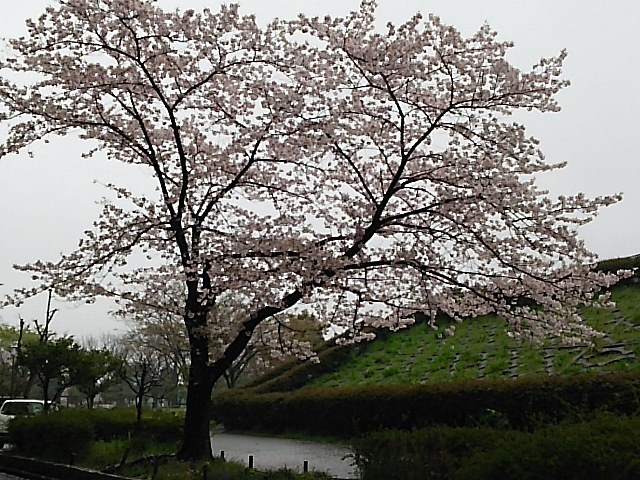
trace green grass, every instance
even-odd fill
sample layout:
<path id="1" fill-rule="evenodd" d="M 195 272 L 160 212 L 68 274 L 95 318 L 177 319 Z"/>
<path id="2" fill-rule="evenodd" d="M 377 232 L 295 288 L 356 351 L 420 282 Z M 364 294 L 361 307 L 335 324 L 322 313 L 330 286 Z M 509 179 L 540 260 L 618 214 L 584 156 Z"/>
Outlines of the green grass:
<path id="1" fill-rule="evenodd" d="M 612 288 L 612 298 L 617 304 L 616 310 L 585 308 L 582 313 L 585 323 L 606 334 L 604 338 L 595 340 L 594 346 L 566 347 L 550 340 L 540 347 L 512 338 L 508 334 L 508 326 L 499 318 L 489 315 L 471 319 L 456 326 L 456 333 L 452 338 L 442 334 L 442 328 L 436 331 L 423 324 L 385 335 L 369 344 L 358 355 L 354 355 L 337 370 L 315 379 L 309 385 L 316 387 L 352 386 L 378 384 L 411 384 L 461 380 L 476 378 L 494 379 L 514 376 L 547 375 L 548 367 L 545 357 L 549 357 L 553 374 L 606 373 L 621 371 L 640 371 L 640 288 L 636 285 L 626 285 Z M 511 368 L 511 350 L 517 351 L 516 369 Z M 451 369 L 457 354 L 456 368 Z"/>
<path id="2" fill-rule="evenodd" d="M 329 476 L 315 472 L 301 473 L 286 469 L 264 472 L 260 472 L 248 469 L 243 465 L 218 459 L 206 462 L 189 463 L 179 461 L 174 458 L 158 463 L 154 479 L 159 480 L 267 480 L 330 480 Z M 150 462 L 131 465 L 119 471 L 118 474 L 131 478 L 150 478 L 154 470 L 154 462 Z"/>
<path id="3" fill-rule="evenodd" d="M 87 454 L 78 459 L 77 464 L 80 466 L 95 469 L 101 469 L 112 466 L 119 465 L 123 459 L 126 451 L 127 453 L 126 462 L 134 462 L 146 456 L 155 455 L 168 455 L 176 452 L 178 448 L 178 442 L 163 443 L 144 441 L 142 442 L 134 440 L 127 440 L 97 441 L 92 443 Z"/>
<path id="4" fill-rule="evenodd" d="M 242 463 L 224 461 L 219 459 L 194 463 L 180 461 L 169 456 L 177 451 L 177 443 L 139 442 L 128 440 L 115 440 L 110 442 L 98 441 L 92 443 L 88 452 L 74 463 L 78 466 L 96 470 L 100 470 L 120 464 L 126 451 L 130 452 L 127 457 L 124 465 L 116 470 L 116 474 L 121 477 L 163 480 L 298 480 L 330 480 L 329 476 L 317 472 L 301 473 L 285 469 L 264 472 L 247 469 Z M 161 459 L 156 464 L 155 457 Z"/>
<path id="5" fill-rule="evenodd" d="M 78 463 L 81 466 L 89 468 L 98 469 L 108 466 L 118 464 L 121 460 L 127 448 L 129 448 L 131 442 L 128 440 L 115 440 L 110 442 L 98 441 L 92 443 L 86 456 L 80 459 Z"/>

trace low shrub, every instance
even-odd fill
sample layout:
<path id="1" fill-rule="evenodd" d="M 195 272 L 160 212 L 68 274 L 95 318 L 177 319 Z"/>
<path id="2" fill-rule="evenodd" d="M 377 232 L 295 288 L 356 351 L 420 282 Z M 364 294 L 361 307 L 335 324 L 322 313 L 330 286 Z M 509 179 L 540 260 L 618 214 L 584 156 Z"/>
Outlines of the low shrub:
<path id="1" fill-rule="evenodd" d="M 173 411 L 162 409 L 154 409 L 143 413 L 142 422 L 142 430 L 145 436 L 151 438 L 155 441 L 161 443 L 169 443 L 174 442 L 182 438 L 183 426 L 184 419 L 183 416 Z"/>
<path id="2" fill-rule="evenodd" d="M 564 421 L 556 425 L 548 425 L 533 432 L 526 432 L 502 429 L 437 427 L 412 431 L 387 431 L 375 433 L 354 442 L 355 458 L 364 480 L 423 479 L 482 480 L 500 480 L 507 479 L 530 480 L 566 479 L 581 480 L 628 480 L 640 478 L 640 417 L 626 417 L 604 412 L 584 421 Z"/>
<path id="3" fill-rule="evenodd" d="M 17 417 L 9 422 L 9 443 L 13 444 L 18 452 L 25 454 L 54 461 L 69 462 L 72 455 L 82 456 L 87 452 L 95 436 L 92 423 L 86 416 L 78 415 L 74 411 L 67 410 L 58 412 L 53 412 L 48 415 L 41 415 L 30 417 Z"/>
<path id="4" fill-rule="evenodd" d="M 143 413 L 141 431 L 136 436 L 136 409 L 91 410 L 81 409 L 67 409 L 41 416 L 17 418 L 11 421 L 9 427 L 9 443 L 14 444 L 17 450 L 22 453 L 48 459 L 68 461 L 71 454 L 84 455 L 89 451 L 93 441 L 106 442 L 134 440 L 131 447 L 141 451 L 155 443 L 164 444 L 177 442 L 182 436 L 183 421 L 181 416 L 166 410 L 150 410 Z"/>
<path id="5" fill-rule="evenodd" d="M 118 439 L 127 439 L 133 432 L 135 428 L 136 418 L 136 413 L 135 409 L 129 408 L 117 408 L 108 410 L 102 409 L 91 409 L 93 410 L 82 409 L 74 410 L 80 414 L 87 417 L 94 427 L 95 437 L 96 440 L 107 441 Z"/>
<path id="6" fill-rule="evenodd" d="M 87 453 L 79 459 L 78 464 L 84 467 L 95 469 L 103 469 L 107 466 L 112 468 L 120 463 L 126 451 L 131 449 L 131 440 L 113 440 L 109 441 L 97 440 L 92 442 Z"/>
<path id="7" fill-rule="evenodd" d="M 422 480 L 449 479 L 463 466 L 463 460 L 478 451 L 493 450 L 500 440 L 503 432 L 487 428 L 469 428 L 459 429 L 447 427 L 436 427 L 412 432 L 393 430 L 389 430 L 372 434 L 356 441 L 353 445 L 356 463 L 364 480 L 418 479 Z"/>

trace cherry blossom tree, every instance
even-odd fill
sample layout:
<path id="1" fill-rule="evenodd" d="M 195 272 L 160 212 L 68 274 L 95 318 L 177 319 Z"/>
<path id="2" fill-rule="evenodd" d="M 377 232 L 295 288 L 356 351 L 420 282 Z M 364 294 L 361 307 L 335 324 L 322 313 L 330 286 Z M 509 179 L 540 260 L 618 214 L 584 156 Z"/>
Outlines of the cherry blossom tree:
<path id="1" fill-rule="evenodd" d="M 149 285 L 160 291 L 170 280 L 182 282 L 184 321 L 190 345 L 190 368 L 182 459 L 210 456 L 208 409 L 212 386 L 247 347 L 254 333 L 266 320 L 296 305 L 307 305 L 321 320 L 350 330 L 352 340 L 359 340 L 366 325 L 401 328 L 422 311 L 433 320 L 439 310 L 456 319 L 493 312 L 506 319 L 515 334 L 535 340 L 550 335 L 577 342 L 595 334 L 578 318 L 578 307 L 594 301 L 596 291 L 616 278 L 590 269 L 595 258 L 576 236 L 576 228 L 592 219 L 599 207 L 616 202 L 617 196 L 588 199 L 582 194 L 552 198 L 536 186 L 536 176 L 563 166 L 546 162 L 535 140 L 510 115 L 518 110 L 559 111 L 554 95 L 569 83 L 560 77 L 565 53 L 543 59 L 529 71 L 519 70 L 504 58 L 512 44 L 498 40 L 488 25 L 467 39 L 434 16 L 416 15 L 401 25 L 375 29 L 375 1 L 363 0 L 359 10 L 343 18 L 276 20 L 263 27 L 232 4 L 215 12 L 164 12 L 150 0 L 59 0 L 36 21 L 29 21 L 27 36 L 10 41 L 15 54 L 1 64 L 0 97 L 3 121 L 9 128 L 0 156 L 17 153 L 54 136 L 79 136 L 87 145 L 86 156 L 96 162 L 104 158 L 147 168 L 158 186 L 154 195 L 135 195 L 121 185 L 110 185 L 114 195 L 75 250 L 54 261 L 38 261 L 18 268 L 32 272 L 36 287 L 17 292 L 9 301 L 16 303 L 47 288 L 67 299 L 113 296 L 134 302 Z M 217 301 L 230 294 L 243 296 L 247 305 L 243 314 L 224 320 L 210 318 Z"/>
<path id="2" fill-rule="evenodd" d="M 167 282 L 160 291 L 154 286 L 145 289 L 145 293 L 138 294 L 135 301 L 131 300 L 119 301 L 120 308 L 113 313 L 124 320 L 130 325 L 132 342 L 142 349 L 157 351 L 177 373 L 180 383 L 188 379 L 189 359 L 189 339 L 184 323 L 184 295 L 182 282 Z M 285 359 L 295 356 L 304 358 L 309 352 L 309 346 L 319 345 L 323 340 L 323 332 L 317 318 L 308 312 L 304 311 L 295 314 L 287 313 L 273 316 L 259 325 L 254 331 L 249 342 L 240 356 L 235 359 L 223 375 L 228 388 L 232 388 L 237 385 L 240 378 L 263 373 Z M 247 304 L 235 295 L 226 295 L 217 299 L 216 303 L 208 313 L 207 336 L 209 343 L 227 344 L 231 339 L 217 336 L 222 329 L 219 325 L 238 322 L 247 315 Z"/>

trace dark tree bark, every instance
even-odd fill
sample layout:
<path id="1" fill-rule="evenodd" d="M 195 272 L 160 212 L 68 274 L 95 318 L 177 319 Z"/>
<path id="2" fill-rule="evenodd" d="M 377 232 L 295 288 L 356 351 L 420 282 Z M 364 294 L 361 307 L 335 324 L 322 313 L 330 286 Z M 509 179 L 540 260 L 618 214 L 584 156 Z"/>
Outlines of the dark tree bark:
<path id="1" fill-rule="evenodd" d="M 188 385 L 186 411 L 183 440 L 181 449 L 178 453 L 178 457 L 185 460 L 212 458 L 212 454 L 210 438 L 210 417 L 211 395 L 216 378 L 214 369 L 208 363 L 208 343 L 206 337 L 194 335 L 191 341 L 191 361 Z"/>
<path id="2" fill-rule="evenodd" d="M 205 458 L 212 458 L 209 427 L 210 423 L 211 395 L 215 382 L 224 376 L 225 372 L 242 353 L 247 346 L 254 330 L 262 321 L 296 304 L 303 297 L 299 291 L 295 291 L 284 297 L 279 307 L 268 306 L 260 309 L 250 315 L 243 323 L 243 327 L 226 349 L 224 355 L 214 363 L 209 363 L 209 351 L 207 337 L 198 330 L 206 324 L 207 311 L 198 308 L 196 289 L 192 288 L 191 292 L 196 292 L 196 295 L 190 295 L 187 301 L 187 312 L 199 312 L 185 315 L 185 321 L 190 339 L 191 351 L 191 363 L 188 387 L 186 412 L 182 447 L 177 456 L 184 460 L 195 460 Z"/>

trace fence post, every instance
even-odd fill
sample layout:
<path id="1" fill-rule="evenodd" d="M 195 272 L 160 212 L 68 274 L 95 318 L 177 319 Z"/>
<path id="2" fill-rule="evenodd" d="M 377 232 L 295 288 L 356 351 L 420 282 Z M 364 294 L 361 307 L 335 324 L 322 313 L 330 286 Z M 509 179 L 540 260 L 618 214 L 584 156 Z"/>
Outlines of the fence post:
<path id="1" fill-rule="evenodd" d="M 254 459 L 253 455 L 249 455 L 249 469 L 253 469 L 254 467 Z"/>
<path id="2" fill-rule="evenodd" d="M 120 462 L 119 467 L 121 467 L 125 465 L 127 459 L 130 452 L 130 446 L 126 447 L 123 453 L 123 455 Z"/>
<path id="3" fill-rule="evenodd" d="M 155 456 L 153 460 L 153 469 L 152 473 L 151 480 L 155 480 L 157 474 L 159 469 L 160 463 L 160 458 L 159 456 Z"/>
<path id="4" fill-rule="evenodd" d="M 309 464 L 307 460 L 306 459 L 303 463 L 303 473 L 308 473 L 308 470 Z"/>

